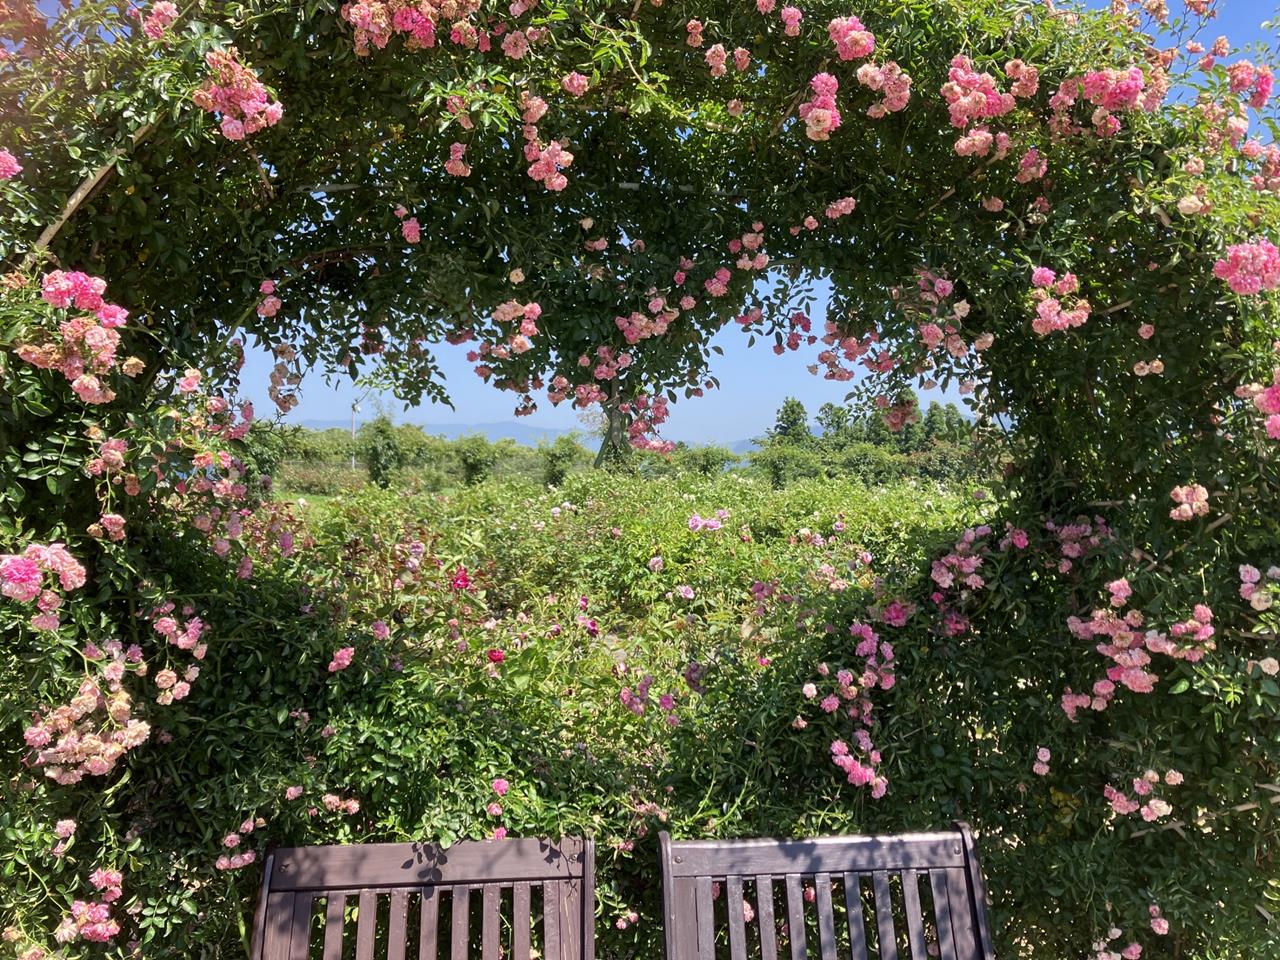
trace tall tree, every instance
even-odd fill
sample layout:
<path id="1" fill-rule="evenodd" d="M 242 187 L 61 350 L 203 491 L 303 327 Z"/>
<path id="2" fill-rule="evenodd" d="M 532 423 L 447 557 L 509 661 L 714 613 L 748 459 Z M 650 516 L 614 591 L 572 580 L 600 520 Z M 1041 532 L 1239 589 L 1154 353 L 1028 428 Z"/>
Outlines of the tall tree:
<path id="1" fill-rule="evenodd" d="M 948 427 L 942 405 L 935 401 L 931 401 L 926 411 L 922 421 L 923 436 L 926 443 L 932 443 L 942 440 L 950 439 L 948 432 Z"/>
<path id="2" fill-rule="evenodd" d="M 851 427 L 854 422 L 853 411 L 847 406 L 827 402 L 821 406 L 815 418 L 820 429 L 823 445 L 829 449 L 838 449 L 849 442 Z"/>
<path id="3" fill-rule="evenodd" d="M 777 413 L 774 426 L 767 433 L 767 441 L 777 444 L 801 446 L 810 444 L 813 438 L 809 427 L 807 411 L 802 402 L 795 398 L 789 397 L 784 400 Z"/>

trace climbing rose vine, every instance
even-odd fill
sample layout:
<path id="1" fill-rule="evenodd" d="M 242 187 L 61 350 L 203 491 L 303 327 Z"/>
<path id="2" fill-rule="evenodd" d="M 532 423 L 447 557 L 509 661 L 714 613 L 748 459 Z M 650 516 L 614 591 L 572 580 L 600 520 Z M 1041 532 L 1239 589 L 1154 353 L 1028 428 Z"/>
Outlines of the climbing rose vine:
<path id="1" fill-rule="evenodd" d="M 757 831 L 920 828 L 965 816 L 989 849 L 1002 955 L 1255 957 L 1274 953 L 1278 782 L 1275 583 L 1280 415 L 1279 194 L 1271 56 L 1214 33 L 1215 4 L 1113 3 L 1107 11 L 995 2 L 725 3 L 432 2 L 144 4 L 73 0 L 54 11 L 23 2 L 0 5 L 0 386 L 0 633 L 4 828 L 3 938 L 21 956 L 185 956 L 234 950 L 259 856 L 278 842 L 401 838 L 430 824 L 440 837 L 589 828 L 591 816 L 519 820 L 519 810 L 545 809 L 556 774 L 595 756 L 566 734 L 561 751 L 527 764 L 475 736 L 488 717 L 446 680 L 458 669 L 517 710 L 530 689 L 556 704 L 581 696 L 633 730 L 650 770 L 661 768 L 696 740 L 740 740 L 718 706 L 754 684 L 772 699 L 745 802 L 806 797 L 785 823 L 739 820 Z M 606 530 L 643 605 L 661 602 L 671 624 L 713 622 L 712 601 L 743 615 L 738 644 L 649 664 L 617 645 L 607 696 L 548 684 L 557 666 L 537 651 L 574 629 L 587 650 L 615 643 L 607 615 L 571 582 L 527 595 L 519 573 L 493 580 L 500 558 L 465 556 L 401 517 L 336 547 L 271 493 L 268 433 L 238 394 L 248 351 L 271 355 L 268 396 L 281 412 L 296 406 L 306 370 L 367 379 L 410 401 L 447 397 L 435 353 L 455 348 L 525 416 L 547 403 L 604 413 L 602 461 L 673 449 L 660 432 L 673 407 L 717 388 L 714 336 L 771 342 L 902 430 L 919 416 L 908 387 L 953 387 L 970 403 L 999 483 L 927 553 L 900 548 L 884 565 L 832 526 L 788 528 L 757 571 L 734 564 L 758 539 L 730 501 L 702 504 L 671 550 Z M 370 745 L 395 725 L 402 677 L 451 702 L 453 739 L 492 753 L 450 769 L 451 783 L 473 782 L 474 815 L 453 815 L 459 792 L 415 779 L 402 806 L 361 774 L 361 756 L 404 753 L 404 740 Z M 686 833 L 717 835 L 732 799 L 676 770 L 665 785 L 623 761 L 627 822 L 610 821 L 617 876 L 634 869 L 680 788 L 708 800 L 680 822 Z M 540 536 L 599 508 L 593 495 L 540 514 Z M 719 582 L 697 578 L 680 551 L 725 548 Z M 617 938 L 650 936 L 631 905 L 612 901 Z M 341 720 L 359 706 L 380 732 L 354 742 Z"/>

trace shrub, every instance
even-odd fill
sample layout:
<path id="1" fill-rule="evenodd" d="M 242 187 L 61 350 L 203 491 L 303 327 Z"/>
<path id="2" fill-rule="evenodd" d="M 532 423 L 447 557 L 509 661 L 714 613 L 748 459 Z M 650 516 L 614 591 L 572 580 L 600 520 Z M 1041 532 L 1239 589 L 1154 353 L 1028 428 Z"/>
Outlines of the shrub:
<path id="1" fill-rule="evenodd" d="M 384 489 L 390 486 L 395 473 L 406 464 L 408 457 L 397 432 L 387 417 L 379 417 L 360 428 L 357 439 L 357 455 L 368 471 L 370 480 Z"/>
<path id="2" fill-rule="evenodd" d="M 789 484 L 798 480 L 817 476 L 820 471 L 820 462 L 816 453 L 803 447 L 774 444 L 770 444 L 762 449 L 748 453 L 748 459 L 752 466 L 760 470 L 769 480 L 774 489 L 781 489 Z"/>
<path id="3" fill-rule="evenodd" d="M 467 485 L 474 485 L 486 479 L 499 457 L 497 449 L 483 435 L 475 434 L 460 438 L 452 446 L 461 468 L 463 482 Z"/>
<path id="4" fill-rule="evenodd" d="M 449 442 L 442 437 L 429 435 L 419 426 L 410 424 L 402 424 L 394 428 L 397 440 L 403 452 L 404 465 L 415 467 L 432 466 L 443 471 L 445 463 L 449 456 Z"/>
<path id="5" fill-rule="evenodd" d="M 285 460 L 307 463 L 350 463 L 355 451 L 355 442 L 347 430 L 336 428 L 317 430 L 291 426 L 279 428 L 284 446 L 283 456 Z"/>
<path id="6" fill-rule="evenodd" d="M 693 472 L 705 477 L 717 476 L 739 461 L 739 457 L 726 447 L 714 445 L 700 445 L 678 448 L 672 460 L 678 470 Z"/>
<path id="7" fill-rule="evenodd" d="M 907 457 L 883 446 L 869 443 L 855 443 L 845 447 L 839 455 L 835 469 L 841 473 L 855 477 L 869 484 L 884 484 L 900 480 L 910 473 L 916 473 Z"/>
<path id="8" fill-rule="evenodd" d="M 276 486 L 283 496 L 293 494 L 332 496 L 354 492 L 367 483 L 369 479 L 367 471 L 362 463 L 354 471 L 347 464 L 335 463 L 309 464 L 305 463 L 283 464 L 278 472 Z"/>
<path id="9" fill-rule="evenodd" d="M 590 455 L 577 441 L 572 435 L 562 435 L 551 442 L 541 444 L 537 450 L 542 462 L 544 483 L 548 486 L 557 487 L 563 483 L 573 467 L 589 461 Z"/>

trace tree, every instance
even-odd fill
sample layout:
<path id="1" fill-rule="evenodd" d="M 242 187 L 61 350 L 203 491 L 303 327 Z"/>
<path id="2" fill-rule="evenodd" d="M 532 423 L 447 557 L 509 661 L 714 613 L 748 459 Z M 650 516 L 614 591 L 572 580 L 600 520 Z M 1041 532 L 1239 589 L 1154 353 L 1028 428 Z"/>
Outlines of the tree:
<path id="1" fill-rule="evenodd" d="M 471 434 L 455 440 L 453 447 L 462 471 L 463 483 L 469 486 L 484 482 L 499 457 L 497 448 L 482 434 Z"/>
<path id="2" fill-rule="evenodd" d="M 948 403 L 944 409 L 944 416 L 946 429 L 945 438 L 953 443 L 964 443 L 970 439 L 972 431 L 972 424 L 954 404 Z"/>
<path id="3" fill-rule="evenodd" d="M 585 461 L 589 456 L 588 452 L 579 444 L 572 434 L 557 436 L 551 443 L 542 442 L 537 449 L 542 462 L 543 472 L 543 481 L 547 486 L 556 487 L 561 486 L 572 468 L 576 465 Z"/>
<path id="4" fill-rule="evenodd" d="M 361 426 L 357 436 L 357 456 L 367 469 L 372 482 L 385 489 L 390 486 L 396 472 L 407 464 L 406 454 L 398 432 L 387 416 L 383 415 Z"/>
<path id="5" fill-rule="evenodd" d="M 802 402 L 789 396 L 784 400 L 777 413 L 774 426 L 767 432 L 767 443 L 792 446 L 802 446 L 807 444 L 813 439 L 808 424 L 808 415 Z"/>
<path id="6" fill-rule="evenodd" d="M 897 449 L 897 440 L 895 435 L 886 424 L 884 417 L 880 411 L 873 411 L 867 416 L 865 437 L 867 442 L 879 446 Z"/>
<path id="7" fill-rule="evenodd" d="M 298 433 L 294 435 L 297 445 L 290 450 L 296 450 L 296 457 L 292 451 L 289 458 L 311 463 L 349 463 L 355 449 L 355 442 L 347 429 L 339 428 L 330 428 L 317 431 L 300 428 Z"/>
<path id="8" fill-rule="evenodd" d="M 888 446 L 861 442 L 851 444 L 844 448 L 836 461 L 840 473 L 855 477 L 869 485 L 881 485 L 894 482 L 919 472 L 906 456 Z"/>
<path id="9" fill-rule="evenodd" d="M 935 442 L 951 439 L 950 430 L 946 421 L 942 405 L 935 401 L 931 401 L 924 415 L 922 422 L 923 435 L 925 442 L 931 444 Z"/>
<path id="10" fill-rule="evenodd" d="M 448 455 L 447 444 L 443 437 L 428 435 L 420 426 L 413 424 L 402 424 L 395 427 L 398 442 L 404 453 L 405 465 L 419 467 L 431 464 L 440 465 Z"/>
<path id="11" fill-rule="evenodd" d="M 677 451 L 675 458 L 680 469 L 696 473 L 702 476 L 710 477 L 719 475 L 732 465 L 738 462 L 739 458 L 731 449 L 717 445 L 707 444 L 685 447 Z"/>
<path id="12" fill-rule="evenodd" d="M 834 450 L 840 448 L 849 442 L 853 437 L 856 420 L 851 409 L 846 405 L 839 405 L 828 402 L 821 406 L 815 419 L 821 431 L 821 440 L 824 447 Z"/>
<path id="13" fill-rule="evenodd" d="M 293 428 L 264 421 L 256 421 L 250 427 L 243 440 L 242 455 L 246 468 L 246 476 L 257 481 L 264 481 L 268 488 L 280 465 L 286 458 Z"/>

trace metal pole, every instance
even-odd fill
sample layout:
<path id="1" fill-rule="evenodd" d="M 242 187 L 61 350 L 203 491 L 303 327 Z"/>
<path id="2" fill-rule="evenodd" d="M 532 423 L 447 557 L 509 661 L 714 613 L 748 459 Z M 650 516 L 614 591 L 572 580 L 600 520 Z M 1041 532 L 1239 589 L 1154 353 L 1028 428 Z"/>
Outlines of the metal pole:
<path id="1" fill-rule="evenodd" d="M 352 407 L 351 432 L 352 448 L 350 468 L 354 471 L 356 467 L 355 443 L 356 437 L 356 415 L 359 409 L 358 403 L 353 402 Z"/>

